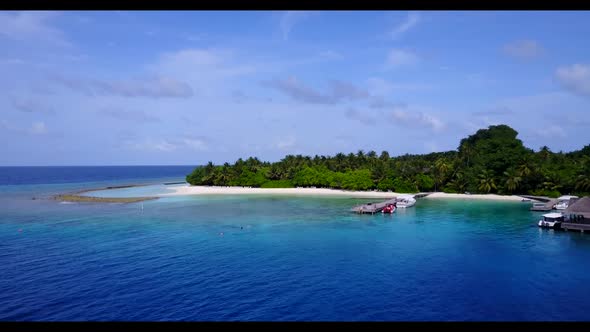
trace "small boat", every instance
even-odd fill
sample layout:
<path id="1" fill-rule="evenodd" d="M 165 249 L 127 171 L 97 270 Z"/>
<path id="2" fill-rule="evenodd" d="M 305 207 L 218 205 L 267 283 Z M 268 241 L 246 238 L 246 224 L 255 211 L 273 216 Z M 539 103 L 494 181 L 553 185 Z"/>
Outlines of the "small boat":
<path id="1" fill-rule="evenodd" d="M 415 205 L 416 201 L 416 200 L 413 195 L 401 195 L 397 197 L 397 201 L 396 204 L 398 208 L 406 208 Z"/>
<path id="2" fill-rule="evenodd" d="M 576 196 L 566 195 L 558 198 L 558 202 L 555 206 L 554 208 L 557 210 L 566 210 L 569 205 L 571 199 L 576 199 L 580 197 Z"/>
<path id="3" fill-rule="evenodd" d="M 549 213 L 543 215 L 543 219 L 538 221 L 538 226 L 543 228 L 560 229 L 561 227 L 562 222 L 564 222 L 564 217 L 565 216 L 560 213 Z"/>
<path id="4" fill-rule="evenodd" d="M 396 208 L 394 204 L 390 204 L 388 205 L 382 209 L 382 213 L 386 213 L 393 214 L 395 212 Z"/>

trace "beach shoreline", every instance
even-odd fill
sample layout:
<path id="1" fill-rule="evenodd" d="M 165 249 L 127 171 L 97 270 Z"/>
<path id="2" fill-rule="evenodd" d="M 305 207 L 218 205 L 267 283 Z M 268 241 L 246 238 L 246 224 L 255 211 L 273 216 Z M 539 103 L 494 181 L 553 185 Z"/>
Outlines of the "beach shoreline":
<path id="1" fill-rule="evenodd" d="M 302 196 L 335 196 L 357 198 L 381 198 L 385 199 L 403 195 L 413 195 L 393 192 L 361 191 L 350 191 L 334 189 L 320 188 L 267 188 L 233 187 L 199 186 L 184 185 L 182 186 L 169 187 L 175 192 L 159 194 L 158 197 L 183 196 L 229 195 L 279 195 Z M 477 200 L 512 201 L 521 201 L 523 197 L 515 196 L 507 196 L 491 194 L 451 194 L 439 192 L 434 192 L 423 198 L 430 199 L 440 199 L 449 198 L 454 199 Z"/>

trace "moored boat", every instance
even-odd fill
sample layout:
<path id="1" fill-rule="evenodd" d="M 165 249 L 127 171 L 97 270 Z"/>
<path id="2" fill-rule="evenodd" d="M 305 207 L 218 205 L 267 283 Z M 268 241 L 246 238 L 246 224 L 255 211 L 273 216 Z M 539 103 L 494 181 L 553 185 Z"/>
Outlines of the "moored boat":
<path id="1" fill-rule="evenodd" d="M 543 219 L 539 220 L 538 225 L 539 227 L 546 228 L 557 229 L 561 229 L 561 225 L 564 220 L 564 215 L 560 213 L 557 213 L 553 213 L 543 214 Z"/>
<path id="2" fill-rule="evenodd" d="M 410 207 L 415 205 L 416 201 L 416 200 L 413 195 L 401 195 L 397 197 L 397 204 L 396 204 L 398 208 L 405 208 Z"/>
<path id="3" fill-rule="evenodd" d="M 566 210 L 569 205 L 571 201 L 569 200 L 573 199 L 577 199 L 579 198 L 578 196 L 566 195 L 558 198 L 558 202 L 555 206 L 554 208 L 557 210 Z"/>
<path id="4" fill-rule="evenodd" d="M 382 209 L 382 213 L 387 213 L 391 214 L 395 212 L 396 208 L 395 204 L 390 204 L 388 205 Z"/>

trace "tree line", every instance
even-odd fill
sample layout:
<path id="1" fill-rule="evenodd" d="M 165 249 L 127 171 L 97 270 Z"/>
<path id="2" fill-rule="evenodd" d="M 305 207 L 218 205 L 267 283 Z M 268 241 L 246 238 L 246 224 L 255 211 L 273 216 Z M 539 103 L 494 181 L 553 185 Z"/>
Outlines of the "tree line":
<path id="1" fill-rule="evenodd" d="M 584 195 L 590 193 L 590 144 L 577 151 L 554 153 L 546 145 L 535 151 L 524 146 L 516 131 L 507 125 L 497 125 L 482 129 L 461 140 L 457 150 L 417 155 L 412 153 L 392 158 L 386 150 L 378 154 L 374 151 L 344 154 L 340 152 L 334 156 L 317 156 L 288 155 L 278 162 L 262 162 L 257 158 L 239 159 L 233 164 L 215 165 L 211 162 L 195 168 L 185 179 L 192 185 L 223 186 L 243 186 L 268 188 L 313 187 L 353 190 L 374 190 L 407 193 L 430 191 L 441 191 L 449 193 L 465 193 L 529 194 L 556 197 L 562 194 Z"/>

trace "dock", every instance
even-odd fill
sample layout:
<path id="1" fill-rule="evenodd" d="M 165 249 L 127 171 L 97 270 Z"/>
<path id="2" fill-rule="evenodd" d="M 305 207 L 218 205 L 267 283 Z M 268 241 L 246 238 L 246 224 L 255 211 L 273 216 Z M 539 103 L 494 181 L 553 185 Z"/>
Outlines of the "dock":
<path id="1" fill-rule="evenodd" d="M 381 212 L 387 205 L 395 203 L 399 201 L 397 197 L 393 197 L 385 201 L 379 202 L 373 202 L 365 204 L 358 205 L 351 208 L 351 212 L 372 214 Z M 426 197 L 431 193 L 427 192 L 421 192 L 423 193 L 412 194 L 408 194 L 413 196 L 415 199 L 420 198 Z"/>
<path id="2" fill-rule="evenodd" d="M 552 199 L 548 201 L 542 206 L 533 206 L 531 207 L 531 211 L 548 211 L 552 210 L 556 203 L 557 205 L 558 201 L 557 199 Z"/>
<path id="3" fill-rule="evenodd" d="M 517 196 L 533 200 L 541 202 L 548 202 L 555 199 L 544 196 L 522 195 L 517 195 Z"/>
<path id="4" fill-rule="evenodd" d="M 382 211 L 387 205 L 396 203 L 397 202 L 397 198 L 393 198 L 382 202 L 376 203 L 370 203 L 359 205 L 356 206 L 351 209 L 352 212 L 361 213 L 368 213 L 372 214 L 377 213 Z"/>
<path id="5" fill-rule="evenodd" d="M 558 203 L 558 199 L 555 199 L 543 196 L 522 195 L 518 195 L 518 196 L 535 201 L 545 203 L 543 206 L 532 206 L 530 210 L 533 211 L 550 211 L 553 209 L 554 205 Z"/>
<path id="6" fill-rule="evenodd" d="M 590 221 L 585 221 L 587 222 L 581 222 L 569 223 L 571 222 L 565 223 L 565 222 L 561 224 L 561 229 L 565 231 L 579 231 L 583 233 L 586 231 L 590 231 Z"/>

